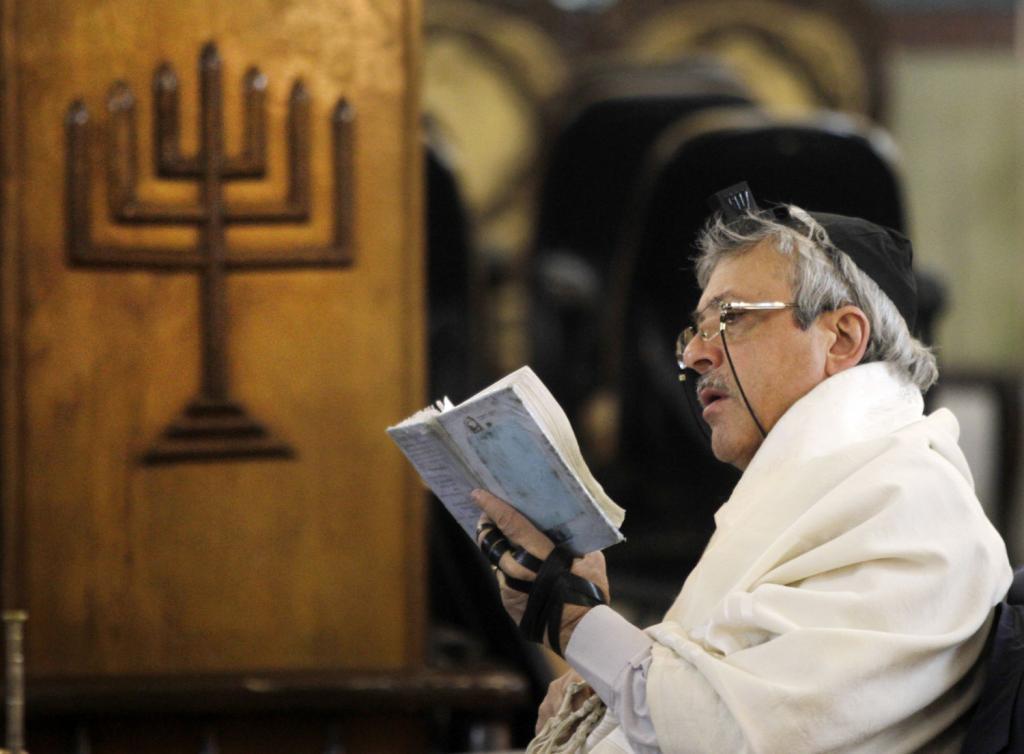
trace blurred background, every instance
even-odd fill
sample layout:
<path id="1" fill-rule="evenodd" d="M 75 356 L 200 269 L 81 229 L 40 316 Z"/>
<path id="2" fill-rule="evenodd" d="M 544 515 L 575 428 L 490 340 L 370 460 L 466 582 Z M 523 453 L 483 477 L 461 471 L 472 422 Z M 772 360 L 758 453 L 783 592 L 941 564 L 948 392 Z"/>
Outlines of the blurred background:
<path id="1" fill-rule="evenodd" d="M 704 217 L 706 194 L 746 177 L 759 197 L 867 216 L 905 231 L 914 241 L 925 309 L 920 333 L 936 350 L 946 378 L 933 400 L 970 402 L 963 410 L 982 413 L 987 390 L 996 414 L 977 417 L 1000 437 L 975 460 L 985 501 L 1007 526 L 1016 489 L 1004 441 L 1019 431 L 1013 388 L 1022 364 L 1024 256 L 1020 255 L 1020 65 L 1015 49 L 1016 16 L 1012 2 L 664 2 L 524 0 L 504 3 L 426 3 L 424 102 L 428 147 L 447 171 L 465 218 L 464 252 L 431 237 L 431 273 L 444 278 L 450 260 L 465 255 L 469 279 L 466 326 L 472 388 L 530 361 L 569 411 L 591 453 L 621 474 L 622 441 L 636 443 L 627 425 L 642 408 L 623 398 L 631 388 L 650 398 L 659 375 L 639 376 L 643 307 L 653 308 L 666 370 L 672 358 L 669 340 L 693 295 L 685 267 L 694 231 Z M 444 336 L 437 330 L 431 345 L 437 390 L 459 393 L 458 378 L 445 376 Z M 647 416 L 635 433 L 655 432 Z"/>
<path id="2" fill-rule="evenodd" d="M 489 566 L 415 476 L 383 430 L 442 394 L 458 402 L 522 364 L 531 364 L 567 412 L 594 474 L 627 512 L 624 543 L 607 550 L 614 606 L 642 626 L 658 620 L 698 558 L 737 474 L 713 460 L 677 377 L 673 342 L 699 295 L 688 260 L 711 193 L 746 179 L 758 198 L 865 217 L 902 230 L 914 240 L 921 305 L 916 333 L 937 351 L 943 378 L 926 400 L 956 411 L 979 496 L 1017 563 L 1024 557 L 1022 406 L 1024 399 L 1024 71 L 1021 8 L 1007 0 L 594 0 L 56 0 L 0 6 L 0 216 L 0 533 L 3 543 L 0 591 L 8 630 L 7 683 L 9 717 L 6 749 L 83 754 L 514 751 L 530 739 L 537 705 L 561 661 L 523 641 L 500 609 Z"/>
<path id="3" fill-rule="evenodd" d="M 823 109 L 868 119 L 891 135 L 893 168 L 898 173 L 907 225 L 922 265 L 958 282 L 956 301 L 937 325 L 937 347 L 948 366 L 1019 367 L 1020 306 L 1013 290 L 1021 279 L 1021 261 L 1014 251 L 1019 141 L 1019 77 L 1014 46 L 1016 20 L 1012 1 L 897 0 L 815 3 L 521 2 L 467 4 L 427 2 L 424 101 L 430 134 L 445 151 L 467 208 L 474 251 L 483 266 L 509 273 L 529 257 L 544 209 L 537 206 L 544 177 L 551 169 L 553 144 L 587 98 L 599 99 L 599 71 L 626 79 L 629 67 L 637 69 L 636 89 L 645 87 L 643 67 L 664 66 L 696 56 L 719 63 L 752 102 L 777 117 L 805 117 Z M 508 305 L 490 345 L 501 368 L 518 362 L 527 346 L 526 312 Z M 1007 328 L 986 328 L 987 311 L 968 302 L 994 297 L 1007 302 Z M 985 263 L 965 251 L 986 248 Z"/>

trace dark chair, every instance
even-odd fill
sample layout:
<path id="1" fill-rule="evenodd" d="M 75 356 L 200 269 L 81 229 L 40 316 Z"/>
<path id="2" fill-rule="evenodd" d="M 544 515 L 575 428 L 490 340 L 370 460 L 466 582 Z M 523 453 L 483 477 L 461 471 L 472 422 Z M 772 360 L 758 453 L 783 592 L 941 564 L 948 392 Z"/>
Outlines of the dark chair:
<path id="1" fill-rule="evenodd" d="M 961 750 L 962 754 L 1024 754 L 1024 695 L 1021 690 L 1024 683 L 1024 567 L 1015 571 L 1011 587 L 1004 601 L 997 606 L 986 662 L 987 678 L 972 716 Z"/>
<path id="2" fill-rule="evenodd" d="M 473 292 L 477 281 L 472 280 L 472 257 L 466 213 L 454 172 L 448 165 L 440 149 L 429 148 L 426 157 L 426 234 L 427 256 L 429 380 L 430 395 L 436 397 L 447 394 L 453 398 L 467 397 L 481 379 L 480 333 L 476 329 L 479 318 Z"/>
<path id="3" fill-rule="evenodd" d="M 942 371 L 939 381 L 926 397 L 929 410 L 945 407 L 953 411 L 960 425 L 960 442 L 974 477 L 976 493 L 990 519 L 1005 539 L 1012 559 L 1019 557 L 1013 535 L 1013 519 L 1020 489 L 1020 465 L 1024 432 L 1024 400 L 1021 375 L 1011 372 L 986 372 L 951 369 Z"/>
<path id="4" fill-rule="evenodd" d="M 713 513 L 729 494 L 739 474 L 713 459 L 700 424 L 681 389 L 674 357 L 674 340 L 700 295 L 690 261 L 695 239 L 709 213 L 706 197 L 727 186 L 745 179 L 760 202 L 787 201 L 809 209 L 860 216 L 897 229 L 903 228 L 903 204 L 897 174 L 890 160 L 891 146 L 884 133 L 859 121 L 832 114 L 795 122 L 782 121 L 755 109 L 733 108 L 723 111 L 704 111 L 673 126 L 658 141 L 636 193 L 636 205 L 618 251 L 612 278 L 616 281 L 602 340 L 610 350 L 604 380 L 619 400 L 618 455 L 605 487 L 627 510 L 625 545 L 607 552 L 620 597 L 629 597 L 629 584 L 635 587 L 634 599 L 653 615 L 661 611 L 697 560 L 713 528 Z"/>
<path id="5" fill-rule="evenodd" d="M 746 105 L 750 101 L 744 90 L 717 62 L 695 59 L 656 67 L 619 66 L 599 68 L 580 78 L 566 97 L 564 123 L 547 154 L 531 263 L 531 298 L 530 331 L 533 366 L 572 419 L 580 400 L 594 387 L 600 347 L 598 323 L 608 294 L 610 265 L 622 222 L 647 151 L 664 129 L 679 118 L 705 108 Z"/>

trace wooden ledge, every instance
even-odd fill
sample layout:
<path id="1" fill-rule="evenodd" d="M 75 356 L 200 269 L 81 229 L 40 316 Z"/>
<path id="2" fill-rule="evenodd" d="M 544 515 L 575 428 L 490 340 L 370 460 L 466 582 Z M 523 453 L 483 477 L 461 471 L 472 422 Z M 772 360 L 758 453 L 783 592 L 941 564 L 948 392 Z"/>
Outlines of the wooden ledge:
<path id="1" fill-rule="evenodd" d="M 523 674 L 492 666 L 457 670 L 422 669 L 396 672 L 364 671 L 282 672 L 263 673 L 28 679 L 26 705 L 30 719 L 74 716 L 100 716 L 153 713 L 185 715 L 215 713 L 353 711 L 416 712 L 439 708 L 505 711 L 530 703 L 529 684 Z"/>

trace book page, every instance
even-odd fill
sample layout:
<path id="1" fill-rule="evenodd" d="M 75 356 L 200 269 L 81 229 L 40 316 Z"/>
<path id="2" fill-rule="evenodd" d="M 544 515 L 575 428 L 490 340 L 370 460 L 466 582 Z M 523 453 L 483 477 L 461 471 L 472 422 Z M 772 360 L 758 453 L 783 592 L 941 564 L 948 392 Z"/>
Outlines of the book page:
<path id="1" fill-rule="evenodd" d="M 470 492 L 482 486 L 480 482 L 465 466 L 447 445 L 442 436 L 443 431 L 432 425 L 434 420 L 428 419 L 419 423 L 404 423 L 388 429 L 388 433 L 413 465 L 423 480 L 472 539 L 476 538 L 476 525 L 481 513 L 470 497 Z"/>
<path id="2" fill-rule="evenodd" d="M 613 526 L 621 528 L 626 512 L 608 497 L 600 483 L 594 478 L 581 453 L 577 439 L 565 412 L 543 383 L 529 367 L 524 367 L 515 372 L 514 388 L 519 396 L 566 465 L 572 470 L 597 506 Z"/>
<path id="3" fill-rule="evenodd" d="M 485 392 L 438 417 L 438 421 L 461 454 L 476 471 L 481 487 L 508 501 L 557 543 L 563 543 L 577 555 L 601 549 L 622 540 L 622 536 L 599 509 L 572 469 L 568 467 L 512 386 L 494 392 Z"/>
<path id="4" fill-rule="evenodd" d="M 564 410 L 530 366 L 523 366 L 482 390 L 458 406 L 465 406 L 477 403 L 487 396 L 509 388 L 514 389 L 532 415 L 534 420 L 561 458 L 578 479 L 600 511 L 615 528 L 621 527 L 625 517 L 625 511 L 608 496 L 599 482 L 595 479 L 581 454 L 578 441 Z"/>

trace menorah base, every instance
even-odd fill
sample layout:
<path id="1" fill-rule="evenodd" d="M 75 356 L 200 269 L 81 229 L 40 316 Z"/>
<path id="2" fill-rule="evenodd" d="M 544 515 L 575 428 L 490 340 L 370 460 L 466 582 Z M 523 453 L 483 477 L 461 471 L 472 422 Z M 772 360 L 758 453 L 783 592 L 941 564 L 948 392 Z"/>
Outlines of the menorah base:
<path id="1" fill-rule="evenodd" d="M 250 417 L 242 406 L 233 402 L 199 398 L 192 401 L 166 429 L 154 445 L 143 457 L 143 463 L 154 464 L 188 461 L 210 461 L 236 459 L 290 458 L 295 454 L 290 446 L 275 437 L 262 425 Z"/>

